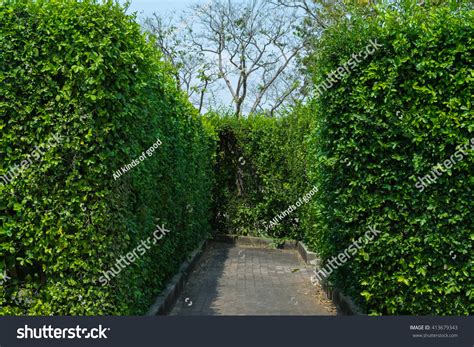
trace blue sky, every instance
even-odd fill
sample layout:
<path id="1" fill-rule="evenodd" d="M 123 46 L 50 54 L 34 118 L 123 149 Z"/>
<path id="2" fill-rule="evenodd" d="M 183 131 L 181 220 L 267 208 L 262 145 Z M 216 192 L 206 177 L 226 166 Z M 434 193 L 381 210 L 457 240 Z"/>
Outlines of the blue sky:
<path id="1" fill-rule="evenodd" d="M 206 3 L 208 0 L 132 0 L 128 12 L 133 12 L 137 11 L 139 19 L 140 18 L 152 16 L 153 12 L 162 13 L 168 13 L 177 12 L 179 13 L 187 8 L 189 5 L 201 3 Z M 120 0 L 121 3 L 125 3 L 125 0 Z"/>

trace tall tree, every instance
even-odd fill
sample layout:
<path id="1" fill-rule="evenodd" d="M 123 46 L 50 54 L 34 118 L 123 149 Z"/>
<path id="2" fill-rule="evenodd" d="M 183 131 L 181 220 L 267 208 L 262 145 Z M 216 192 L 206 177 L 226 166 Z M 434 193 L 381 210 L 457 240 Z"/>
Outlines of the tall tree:
<path id="1" fill-rule="evenodd" d="M 309 93 L 312 88 L 312 82 L 311 77 L 315 68 L 313 65 L 315 60 L 313 56 L 318 52 L 318 42 L 326 29 L 343 21 L 348 20 L 355 14 L 362 16 L 371 16 L 376 14 L 375 0 L 268 0 L 274 5 L 281 8 L 286 8 L 290 10 L 297 10 L 299 15 L 301 16 L 297 30 L 297 34 L 305 44 L 298 57 L 298 64 L 300 67 L 300 73 L 304 81 L 302 90 L 300 90 L 303 95 Z M 379 2 L 386 1 L 392 0 L 379 0 Z"/>
<path id="2" fill-rule="evenodd" d="M 194 101 L 199 108 L 222 105 L 218 99 L 226 100 L 231 103 L 235 115 L 240 116 L 245 113 L 266 112 L 273 114 L 279 108 L 298 97 L 299 87 L 301 83 L 296 70 L 295 58 L 303 47 L 303 40 L 294 33 L 300 19 L 297 9 L 289 11 L 266 0 L 249 0 L 245 2 L 239 2 L 228 0 L 213 0 L 205 6 L 193 5 L 191 15 L 182 21 L 185 25 L 179 29 L 156 15 L 147 21 L 147 28 L 158 37 L 157 42 L 163 52 L 179 71 L 179 84 L 191 97 L 198 96 Z"/>
<path id="3" fill-rule="evenodd" d="M 154 13 L 152 17 L 147 18 L 144 23 L 147 30 L 155 36 L 155 44 L 163 54 L 165 59 L 169 61 L 175 68 L 175 78 L 179 87 L 186 92 L 189 98 L 201 113 L 204 107 L 204 97 L 206 93 L 213 94 L 210 88 L 217 78 L 213 73 L 208 60 L 204 58 L 204 53 L 193 50 L 189 42 L 189 37 L 185 34 L 189 29 L 188 24 L 192 19 L 192 17 L 187 17 L 176 23 L 171 17 L 166 19 Z"/>

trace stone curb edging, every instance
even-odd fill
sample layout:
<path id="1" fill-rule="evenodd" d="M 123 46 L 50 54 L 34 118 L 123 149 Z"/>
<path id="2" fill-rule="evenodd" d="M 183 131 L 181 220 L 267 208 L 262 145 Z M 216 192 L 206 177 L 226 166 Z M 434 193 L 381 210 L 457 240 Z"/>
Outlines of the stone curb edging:
<path id="1" fill-rule="evenodd" d="M 321 282 L 321 285 L 326 294 L 327 298 L 334 302 L 334 303 L 338 308 L 340 312 L 346 315 L 366 315 L 354 302 L 351 298 L 345 295 L 337 288 L 332 285 L 325 280 Z M 298 240 L 297 247 L 298 251 L 300 255 L 306 263 L 315 266 L 316 270 L 321 268 L 321 261 L 317 253 L 309 251 L 304 243 Z"/>
<path id="2" fill-rule="evenodd" d="M 234 235 L 216 234 L 213 239 L 213 241 L 221 242 L 230 244 L 246 246 L 263 248 L 267 248 L 290 249 L 296 249 L 297 245 L 297 242 L 292 240 L 285 240 L 281 246 L 276 247 L 274 240 L 270 238 L 247 236 Z"/>
<path id="3" fill-rule="evenodd" d="M 146 315 L 149 316 L 164 315 L 168 314 L 179 296 L 190 273 L 193 269 L 207 246 L 209 240 L 203 240 L 200 244 L 191 254 L 188 259 L 182 263 L 177 274 L 172 277 L 167 286 L 156 299 L 154 304 L 151 306 Z"/>
<path id="4" fill-rule="evenodd" d="M 345 315 L 355 315 L 359 316 L 362 315 L 367 316 L 354 302 L 351 298 L 345 295 L 338 289 L 331 285 L 327 281 L 323 281 L 321 284 L 324 291 L 328 299 L 329 299 L 338 307 L 339 311 Z"/>
<path id="5" fill-rule="evenodd" d="M 299 254 L 304 261 L 308 264 L 314 265 L 319 268 L 321 262 L 319 257 L 317 253 L 309 251 L 305 244 L 298 240 L 297 245 L 297 249 Z"/>

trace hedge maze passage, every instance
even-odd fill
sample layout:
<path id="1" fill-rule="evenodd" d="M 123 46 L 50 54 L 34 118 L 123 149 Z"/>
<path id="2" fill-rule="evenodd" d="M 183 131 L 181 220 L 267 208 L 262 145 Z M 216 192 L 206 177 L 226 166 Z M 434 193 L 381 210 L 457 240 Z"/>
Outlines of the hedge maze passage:
<path id="1" fill-rule="evenodd" d="M 474 125 L 473 98 L 474 13 L 471 1 L 341 1 L 342 7 L 327 6 L 311 14 L 295 12 L 299 17 L 284 19 L 293 12 L 281 7 L 265 12 L 232 2 L 217 0 L 195 12 L 189 24 L 200 23 L 202 32 L 146 25 L 117 2 L 88 0 L 0 0 L 0 315 L 144 315 L 193 251 L 216 234 L 260 237 L 271 240 L 273 251 L 216 244 L 206 250 L 171 314 L 336 314 L 334 306 L 324 300 L 320 286 L 323 281 L 352 299 L 363 312 L 372 315 L 466 315 L 474 313 L 473 252 Z M 319 264 L 303 264 L 294 251 L 281 250 L 283 243 L 299 241 L 320 258 Z M 270 35 L 271 52 L 265 51 L 254 66 L 251 59 L 259 59 L 257 47 Z M 199 49 L 222 41 L 211 41 L 215 34 L 225 41 L 220 50 L 208 49 L 207 55 Z M 186 71 L 194 71 L 193 86 L 184 89 Z M 206 25 L 227 31 L 214 33 Z M 230 89 L 236 95 L 221 98 Z M 235 56 L 222 49 L 235 49 Z"/>

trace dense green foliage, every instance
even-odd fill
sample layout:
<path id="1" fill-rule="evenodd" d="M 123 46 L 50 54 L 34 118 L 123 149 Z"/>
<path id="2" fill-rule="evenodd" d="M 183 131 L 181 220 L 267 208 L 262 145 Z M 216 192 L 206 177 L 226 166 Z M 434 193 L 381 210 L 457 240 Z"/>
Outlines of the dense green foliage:
<path id="1" fill-rule="evenodd" d="M 326 261 L 342 252 L 372 226 L 383 232 L 330 275 L 329 281 L 351 296 L 370 314 L 473 314 L 474 293 L 472 252 L 474 135 L 472 103 L 473 90 L 474 12 L 460 7 L 447 8 L 442 1 L 436 8 L 405 5 L 390 8 L 364 7 L 348 16 L 339 14 L 321 36 L 314 34 L 314 53 L 303 60 L 317 87 L 326 84 L 308 105 L 298 105 L 275 118 L 255 114 L 244 118 L 214 114 L 201 118 L 178 89 L 173 70 L 141 32 L 133 16 L 127 16 L 119 5 L 109 2 L 100 5 L 93 0 L 0 1 L 0 315 L 39 314 L 142 314 L 188 253 L 213 229 L 217 232 L 303 240 Z M 100 279 L 121 258 L 152 236 L 158 225 L 170 232 L 104 286 Z M 429 185 L 420 189 L 419 180 L 450 158 L 452 165 Z M 372 40 L 381 46 L 359 61 L 348 63 L 355 53 L 365 50 Z M 328 74 L 344 66 L 341 77 L 328 82 Z M 320 191 L 301 202 L 315 186 Z M 121 168 L 131 163 L 135 166 L 120 173 Z"/>
<path id="2" fill-rule="evenodd" d="M 0 176 L 14 178 L 9 182 L 2 180 L 0 187 L 0 274 L 6 270 L 7 278 L 0 287 L 0 314 L 70 314 L 75 315 L 143 313 L 183 259 L 209 231 L 209 213 L 214 142 L 194 109 L 177 90 L 169 68 L 141 32 L 133 17 L 125 15 L 123 9 L 114 3 L 98 4 L 93 1 L 56 1 L 3 1 L 0 7 Z M 114 265 L 116 260 L 130 252 L 157 229 L 156 224 L 163 225 L 170 233 L 104 286 L 98 281 L 101 276 Z M 162 143 L 138 165 L 115 179 L 115 172 L 139 157 L 157 142 Z M 31 160 L 18 175 L 9 171 L 24 160 Z M 50 147 L 46 141 L 56 134 L 58 139 Z"/>
<path id="3" fill-rule="evenodd" d="M 312 189 L 306 177 L 306 146 L 305 137 L 308 133 L 311 125 L 310 112 L 305 112 L 306 107 L 298 106 L 294 110 L 278 118 L 270 118 L 263 115 L 253 115 L 246 118 L 239 118 L 215 115 L 209 117 L 219 137 L 216 168 L 215 170 L 216 184 L 214 188 L 214 229 L 217 231 L 243 235 L 266 236 L 281 239 L 302 239 L 304 234 L 301 222 L 301 217 L 306 208 L 304 204 L 274 225 L 270 225 L 272 220 L 295 203 Z"/>
<path id="4" fill-rule="evenodd" d="M 416 6 L 400 12 L 390 10 L 380 11 L 379 15 L 365 18 L 354 16 L 327 30 L 318 44 L 313 60 L 316 86 L 322 83 L 330 72 L 345 64 L 353 53 L 361 51 L 373 39 L 383 46 L 364 60 L 317 98 L 316 129 L 313 140 L 311 180 L 320 188 L 313 209 L 314 227 L 309 238 L 313 240 L 311 244 L 326 260 L 339 254 L 371 226 L 383 232 L 329 277 L 332 282 L 352 296 L 371 314 L 466 314 L 474 312 L 472 228 L 474 221 L 472 205 L 474 181 L 473 172 L 474 158 L 472 97 L 473 93 L 474 14 L 472 10 L 451 9 L 443 6 L 433 9 Z M 464 145 L 465 154 L 433 183 L 421 191 L 416 186 L 418 178 L 428 175 L 434 166 L 451 158 Z"/>

